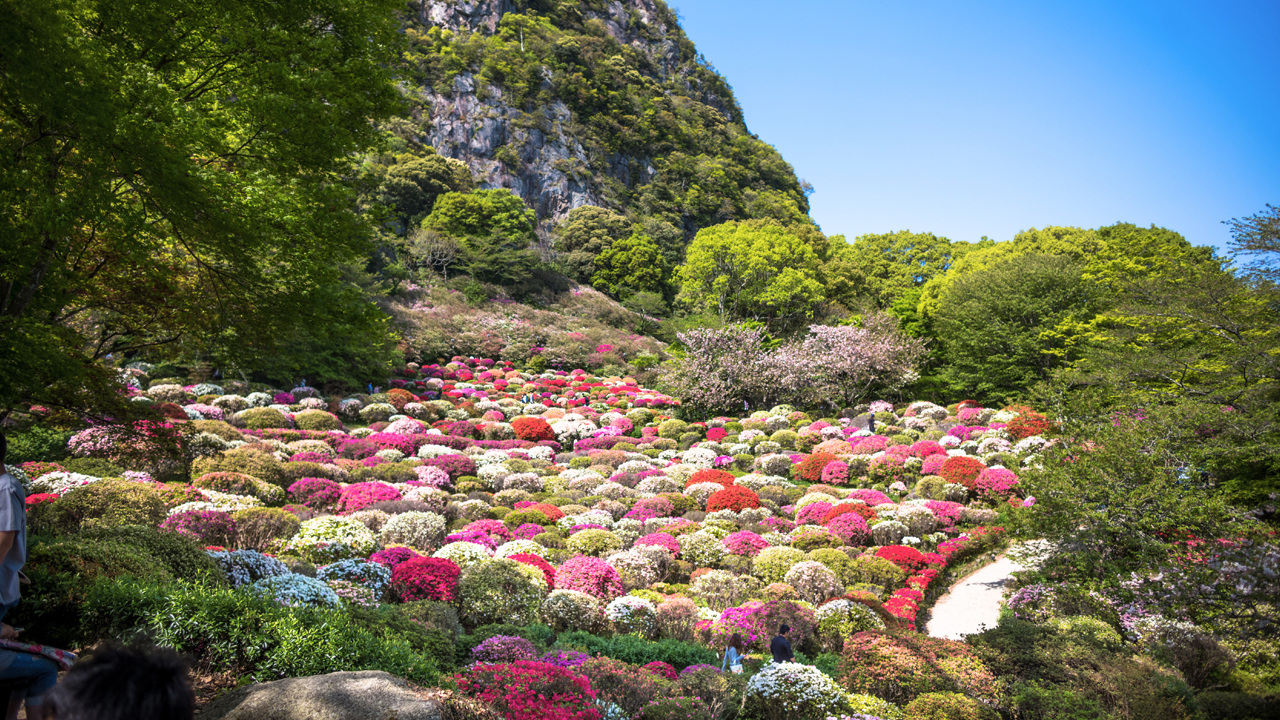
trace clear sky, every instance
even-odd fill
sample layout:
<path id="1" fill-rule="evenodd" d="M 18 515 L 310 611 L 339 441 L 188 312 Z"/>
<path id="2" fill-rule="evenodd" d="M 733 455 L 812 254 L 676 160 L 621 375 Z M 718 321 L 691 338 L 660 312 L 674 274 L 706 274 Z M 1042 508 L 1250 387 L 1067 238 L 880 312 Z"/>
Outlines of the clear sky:
<path id="1" fill-rule="evenodd" d="M 1222 220 L 1250 215 L 1280 201 L 1280 0 L 1117 0 L 1005 1 L 725 0 L 670 0 L 690 38 L 733 87 L 751 131 L 776 148 L 814 188 L 811 214 L 827 234 L 857 235 L 906 229 L 933 232 L 956 240 L 1009 239 L 1021 229 L 1054 225 L 1097 227 L 1121 221 L 1176 229 L 1195 244 L 1224 246 L 1230 236 Z"/>

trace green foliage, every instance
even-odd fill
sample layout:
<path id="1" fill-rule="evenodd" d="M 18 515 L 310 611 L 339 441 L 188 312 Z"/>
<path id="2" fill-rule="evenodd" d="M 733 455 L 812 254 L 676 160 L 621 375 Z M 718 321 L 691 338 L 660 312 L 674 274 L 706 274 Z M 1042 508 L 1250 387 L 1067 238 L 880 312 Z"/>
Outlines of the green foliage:
<path id="1" fill-rule="evenodd" d="M 145 552 L 160 562 L 167 571 L 175 578 L 218 586 L 226 585 L 226 577 L 220 565 L 212 559 L 196 541 L 177 533 L 160 531 L 150 527 L 131 525 L 108 528 L 83 530 L 79 537 L 84 539 L 128 546 Z"/>
<path id="2" fill-rule="evenodd" d="M 634 635 L 621 635 L 610 638 L 604 638 L 582 631 L 560 633 L 555 640 L 560 647 L 579 648 L 592 655 L 597 653 L 633 664 L 641 665 L 655 661 L 667 662 L 678 670 L 694 664 L 716 664 L 720 661 L 716 652 L 697 644 L 671 639 L 648 641 Z"/>
<path id="3" fill-rule="evenodd" d="M 599 255 L 595 262 L 596 270 L 590 281 L 595 288 L 616 298 L 629 296 L 638 292 L 656 292 L 661 290 L 665 279 L 665 263 L 657 245 L 645 235 L 637 233 L 627 238 L 617 241 Z"/>
<path id="4" fill-rule="evenodd" d="M 567 216 L 555 229 L 555 247 L 568 275 L 579 282 L 591 282 L 596 272 L 596 259 L 616 242 L 632 236 L 631 224 L 621 215 L 609 209 L 587 205 L 572 209 Z"/>
<path id="5" fill-rule="evenodd" d="M 474 184 L 471 171 L 464 162 L 441 156 L 427 145 L 422 156 L 404 155 L 387 169 L 381 183 L 375 192 L 376 199 L 391 208 L 400 226 L 406 228 L 414 226 L 431 212 L 438 196 L 451 192 L 466 192 L 471 190 Z"/>
<path id="6" fill-rule="evenodd" d="M 300 521 L 296 515 L 278 508 L 257 507 L 244 509 L 233 513 L 233 519 L 236 525 L 236 545 L 240 548 L 254 549 L 263 552 L 270 550 L 274 541 L 290 539 L 300 528 Z"/>
<path id="7" fill-rule="evenodd" d="M 16 432 L 7 431 L 6 436 L 8 442 L 6 462 L 10 465 L 16 465 L 30 461 L 52 462 L 61 460 L 67 456 L 67 442 L 73 433 L 35 425 Z"/>
<path id="8" fill-rule="evenodd" d="M 68 471 L 98 477 L 118 477 L 124 474 L 124 469 L 114 463 L 100 458 L 80 457 L 74 457 L 58 462 Z"/>
<path id="9" fill-rule="evenodd" d="M 863 235 L 853 239 L 851 251 L 845 257 L 863 272 L 868 292 L 881 309 L 891 308 L 912 289 L 921 287 L 932 278 L 942 276 L 952 264 L 952 240 L 929 233 L 912 233 L 907 230 L 892 233 Z"/>
<path id="10" fill-rule="evenodd" d="M 750 319 L 774 323 L 781 327 L 798 324 L 812 318 L 817 306 L 824 298 L 824 288 L 818 280 L 818 257 L 811 244 L 774 221 L 746 221 L 726 223 L 702 229 L 689 247 L 685 264 L 678 269 L 677 277 L 681 285 L 679 299 L 696 309 L 716 312 L 723 321 Z"/>
<path id="11" fill-rule="evenodd" d="M 199 477 L 208 473 L 221 472 L 240 473 L 287 489 L 288 482 L 281 462 L 272 455 L 257 448 L 235 448 L 217 455 L 198 458 L 192 464 L 191 473 L 193 477 Z"/>
<path id="12" fill-rule="evenodd" d="M 1026 392 L 1035 382 L 1048 378 L 1050 372 L 1077 357 L 1082 337 L 1075 327 L 1091 320 L 1099 309 L 1099 298 L 1082 279 L 1083 265 L 1067 258 L 1041 255 L 1017 255 L 978 272 L 959 277 L 947 289 L 933 319 L 945 363 L 943 373 L 958 393 L 1007 402 Z"/>
<path id="13" fill-rule="evenodd" d="M 454 639 L 449 631 L 433 627 L 422 621 L 413 618 L 403 610 L 403 606 L 387 605 L 370 608 L 351 603 L 346 609 L 350 616 L 359 624 L 384 640 L 402 640 L 419 655 L 436 660 L 446 670 L 452 668 L 455 652 Z"/>
<path id="14" fill-rule="evenodd" d="M 374 144 L 377 134 L 369 119 L 387 116 L 399 102 L 390 72 L 399 30 L 392 0 L 271 5 L 233 0 L 205 3 L 66 0 L 32 6 L 7 6 L 0 13 L 0 40 L 8 79 L 0 91 L 0 131 L 22 149 L 0 165 L 0 206 L 6 207 L 0 283 L 9 288 L 0 312 L 0 408 L 26 401 L 103 412 L 126 407 L 113 398 L 115 374 L 91 360 L 182 341 L 184 352 L 199 351 L 216 361 L 252 370 L 308 351 L 295 337 L 299 329 L 328 338 L 343 337 L 343 318 L 368 316 L 369 304 L 341 282 L 339 267 L 368 249 L 369 229 L 353 212 L 352 194 L 340 179 L 352 153 Z M 378 327 L 364 322 L 366 349 Z M 55 318 L 77 318 L 74 327 Z"/>
<path id="15" fill-rule="evenodd" d="M 534 231 L 536 216 L 519 197 L 506 190 L 494 189 L 465 193 L 453 192 L 440 196 L 431 212 L 422 223 L 421 227 L 459 240 L 462 245 L 463 263 L 468 273 L 477 280 L 503 285 L 510 285 L 529 278 L 538 261 L 530 246 L 536 238 Z"/>
<path id="16" fill-rule="evenodd" d="M 157 526 L 165 517 L 167 508 L 158 490 L 149 485 L 126 480 L 109 478 L 72 489 L 56 502 L 50 510 L 49 522 L 52 528 L 63 533 L 92 528 L 106 528 L 128 525 Z"/>

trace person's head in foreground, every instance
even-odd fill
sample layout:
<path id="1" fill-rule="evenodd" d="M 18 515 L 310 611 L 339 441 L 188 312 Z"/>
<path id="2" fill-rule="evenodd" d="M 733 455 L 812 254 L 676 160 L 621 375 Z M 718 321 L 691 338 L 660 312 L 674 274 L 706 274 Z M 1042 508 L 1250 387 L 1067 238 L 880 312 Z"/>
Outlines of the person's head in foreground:
<path id="1" fill-rule="evenodd" d="M 789 625 L 783 623 L 778 630 L 779 635 L 785 635 L 789 633 L 790 629 Z"/>
<path id="2" fill-rule="evenodd" d="M 108 647 L 96 650 L 76 663 L 47 698 L 47 717 L 59 720 L 191 720 L 194 715 L 194 694 L 188 680 L 186 663 L 174 651 L 159 648 L 146 650 L 117 647 Z"/>

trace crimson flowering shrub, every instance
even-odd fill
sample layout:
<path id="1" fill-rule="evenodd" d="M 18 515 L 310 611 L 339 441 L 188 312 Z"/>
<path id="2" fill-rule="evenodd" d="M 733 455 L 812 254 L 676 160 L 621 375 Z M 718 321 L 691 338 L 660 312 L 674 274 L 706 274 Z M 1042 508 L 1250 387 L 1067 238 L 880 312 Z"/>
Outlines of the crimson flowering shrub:
<path id="1" fill-rule="evenodd" d="M 975 489 L 977 478 L 986 467 L 980 460 L 966 456 L 952 456 L 944 463 L 940 472 L 940 476 L 949 483 L 960 484 L 971 490 Z"/>
<path id="2" fill-rule="evenodd" d="M 391 485 L 379 482 L 365 482 L 349 485 L 341 489 L 337 503 L 337 509 L 340 514 L 349 514 L 363 509 L 378 502 L 397 501 L 401 499 L 399 491 Z"/>
<path id="3" fill-rule="evenodd" d="M 849 467 L 844 461 L 836 460 L 825 465 L 822 470 L 820 476 L 821 482 L 825 484 L 836 485 L 843 485 L 849 483 Z"/>
<path id="4" fill-rule="evenodd" d="M 706 436 L 708 441 L 718 442 L 728 435 L 728 431 L 722 427 L 714 427 L 708 429 Z"/>
<path id="5" fill-rule="evenodd" d="M 939 443 L 929 440 L 922 440 L 916 442 L 909 447 L 909 455 L 915 457 L 923 459 L 937 455 L 946 456 L 946 450 Z"/>
<path id="6" fill-rule="evenodd" d="M 538 661 L 522 660 L 510 663 L 478 663 L 467 672 L 454 677 L 460 692 L 488 703 L 507 720 L 600 720 L 600 711 L 595 705 L 596 693 L 592 690 L 590 680 L 564 667 Z"/>
<path id="7" fill-rule="evenodd" d="M 403 546 L 396 546 L 377 551 L 369 557 L 369 562 L 379 563 L 388 567 L 393 570 L 401 564 L 409 560 L 422 556 L 411 548 Z"/>
<path id="8" fill-rule="evenodd" d="M 448 473 L 451 481 L 456 483 L 463 476 L 475 475 L 477 471 L 477 466 L 471 458 L 464 455 L 451 454 L 423 460 L 423 465 L 437 467 Z"/>
<path id="9" fill-rule="evenodd" d="M 556 569 L 544 559 L 540 556 L 529 553 L 518 553 L 508 556 L 508 559 L 529 565 L 539 568 L 543 573 L 549 590 L 556 589 L 555 581 L 556 575 Z"/>
<path id="10" fill-rule="evenodd" d="M 379 450 L 388 449 L 397 450 L 407 456 L 411 456 L 416 452 L 418 443 L 415 443 L 413 436 L 396 433 L 381 432 L 368 436 L 365 441 L 375 444 Z"/>
<path id="11" fill-rule="evenodd" d="M 28 495 L 25 502 L 27 506 L 32 506 L 56 501 L 60 496 L 55 493 L 35 493 L 37 494 Z"/>
<path id="12" fill-rule="evenodd" d="M 886 449 L 889 440 L 886 436 L 873 435 L 862 438 L 856 439 L 856 441 L 851 440 L 853 447 L 853 453 L 860 455 L 868 455 L 883 451 Z"/>
<path id="13" fill-rule="evenodd" d="M 1005 429 L 1015 441 L 1038 435 L 1043 435 L 1054 430 L 1054 425 L 1046 416 L 1025 406 L 1012 406 L 1005 409 L 1016 412 L 1017 416 L 1006 425 Z"/>
<path id="14" fill-rule="evenodd" d="M 875 510 L 868 505 L 857 503 L 843 503 L 833 506 L 823 518 L 821 524 L 826 524 L 833 520 L 840 515 L 852 513 L 858 515 L 868 522 L 875 520 L 877 516 Z"/>
<path id="15" fill-rule="evenodd" d="M 818 452 L 810 455 L 793 468 L 793 475 L 795 479 L 813 483 L 822 482 L 822 472 L 827 464 L 838 460 L 836 455 L 828 453 Z"/>
<path id="16" fill-rule="evenodd" d="M 404 603 L 419 600 L 433 600 L 452 603 L 456 597 L 458 580 L 461 573 L 460 567 L 452 561 L 444 558 L 416 557 L 399 564 L 393 569 L 390 587 L 390 592 Z"/>
<path id="17" fill-rule="evenodd" d="M 742 556 L 753 557 L 770 544 L 759 535 L 749 531 L 738 531 L 727 536 L 722 540 L 722 544 L 729 553 Z"/>
<path id="18" fill-rule="evenodd" d="M 549 521 L 553 523 L 558 521 L 564 517 L 565 513 L 557 506 L 545 503 L 539 503 L 530 507 L 529 509 L 543 513 Z"/>
<path id="19" fill-rule="evenodd" d="M 882 547 L 875 552 L 876 556 L 890 561 L 909 574 L 915 573 L 925 567 L 926 561 L 924 554 L 914 548 L 903 546 L 893 545 Z"/>
<path id="20" fill-rule="evenodd" d="M 965 643 L 911 633 L 895 635 L 880 631 L 860 632 L 845 641 L 838 673 L 839 682 L 850 692 L 871 694 L 898 704 L 906 703 L 923 693 L 960 691 L 980 699 L 994 699 L 997 687 L 996 679 Z"/>
<path id="21" fill-rule="evenodd" d="M 467 531 L 477 531 L 485 534 L 491 537 L 496 544 L 503 544 L 513 539 L 512 533 L 501 521 L 490 519 L 484 519 L 470 522 L 464 529 Z"/>
<path id="22" fill-rule="evenodd" d="M 232 544 L 236 535 L 236 525 L 229 512 L 198 510 L 177 513 L 166 518 L 159 527 L 163 531 L 174 532 L 191 538 L 203 545 L 228 546 Z"/>
<path id="23" fill-rule="evenodd" d="M 753 491 L 747 488 L 739 486 L 730 486 L 711 494 L 707 501 L 706 511 L 709 513 L 727 509 L 739 512 L 745 509 L 762 507 L 758 495 Z"/>
<path id="24" fill-rule="evenodd" d="M 568 560 L 560 566 L 556 573 L 556 589 L 576 590 L 606 601 L 624 594 L 624 589 L 618 572 L 603 559 L 586 556 L 579 556 Z"/>
<path id="25" fill-rule="evenodd" d="M 641 666 L 641 669 L 654 675 L 664 678 L 669 681 L 674 681 L 678 678 L 674 666 L 662 661 L 653 661 Z"/>
<path id="26" fill-rule="evenodd" d="M 712 469 L 702 469 L 694 473 L 686 482 L 686 488 L 698 483 L 707 482 L 717 483 L 725 487 L 733 486 L 736 478 L 730 473 L 722 470 Z"/>
<path id="27" fill-rule="evenodd" d="M 341 488 L 337 482 L 322 478 L 303 478 L 288 486 L 289 500 L 315 511 L 320 511 L 333 507 L 341 495 Z"/>
<path id="28" fill-rule="evenodd" d="M 338 440 L 336 449 L 340 458 L 354 460 L 361 460 L 373 456 L 380 448 L 375 444 L 366 440 L 352 437 L 343 437 Z"/>
<path id="29" fill-rule="evenodd" d="M 515 419 L 512 423 L 512 428 L 517 438 L 521 440 L 536 442 L 546 440 L 555 440 L 555 435 L 550 425 L 545 419 L 538 417 L 523 417 Z"/>

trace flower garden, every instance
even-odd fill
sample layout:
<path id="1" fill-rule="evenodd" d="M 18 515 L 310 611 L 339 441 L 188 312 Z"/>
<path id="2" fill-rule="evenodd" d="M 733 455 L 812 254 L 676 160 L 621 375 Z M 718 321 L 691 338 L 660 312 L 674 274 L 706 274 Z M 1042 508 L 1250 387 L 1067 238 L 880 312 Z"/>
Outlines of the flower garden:
<path id="1" fill-rule="evenodd" d="M 1036 504 L 1020 490 L 1019 475 L 1035 469 L 1053 440 L 1051 423 L 1030 408 L 873 402 L 856 418 L 819 418 L 787 406 L 696 423 L 678 419 L 680 401 L 625 379 L 597 377 L 584 371 L 529 373 L 503 362 L 458 358 L 445 365 L 410 366 L 382 393 L 326 398 L 313 388 L 223 387 L 148 376 L 145 364 L 126 371 L 132 397 L 167 420 L 125 429 L 101 424 L 72 435 L 67 460 L 24 462 L 16 473 L 28 488 L 32 588 L 13 615 L 49 643 L 81 648 L 104 638 L 149 640 L 185 651 L 205 670 L 256 681 L 357 669 L 382 669 L 423 685 L 444 687 L 476 717 L 674 720 L 678 718 L 993 718 L 1009 711 L 1011 697 L 1031 697 L 1050 710 L 1071 696 L 1019 676 L 1019 643 L 1002 636 L 968 644 L 921 635 L 928 609 L 964 565 L 1004 546 L 1004 524 Z M 1173 674 L 1135 661 L 1111 661 L 1133 687 L 1164 699 Z M 1093 652 L 1127 642 L 1115 628 L 1086 617 L 1063 632 Z M 797 663 L 769 662 L 768 642 L 782 623 L 790 625 Z M 748 644 L 744 674 L 721 673 L 720 654 L 734 633 Z M 1030 615 L 1049 607 L 1053 591 L 1030 585 L 1013 598 L 1016 612 Z M 1042 611 L 1038 621 L 1047 627 L 1073 613 Z M 1084 684 L 1104 670 L 1072 668 Z M 1037 717 L 1113 717 L 1045 712 Z"/>

